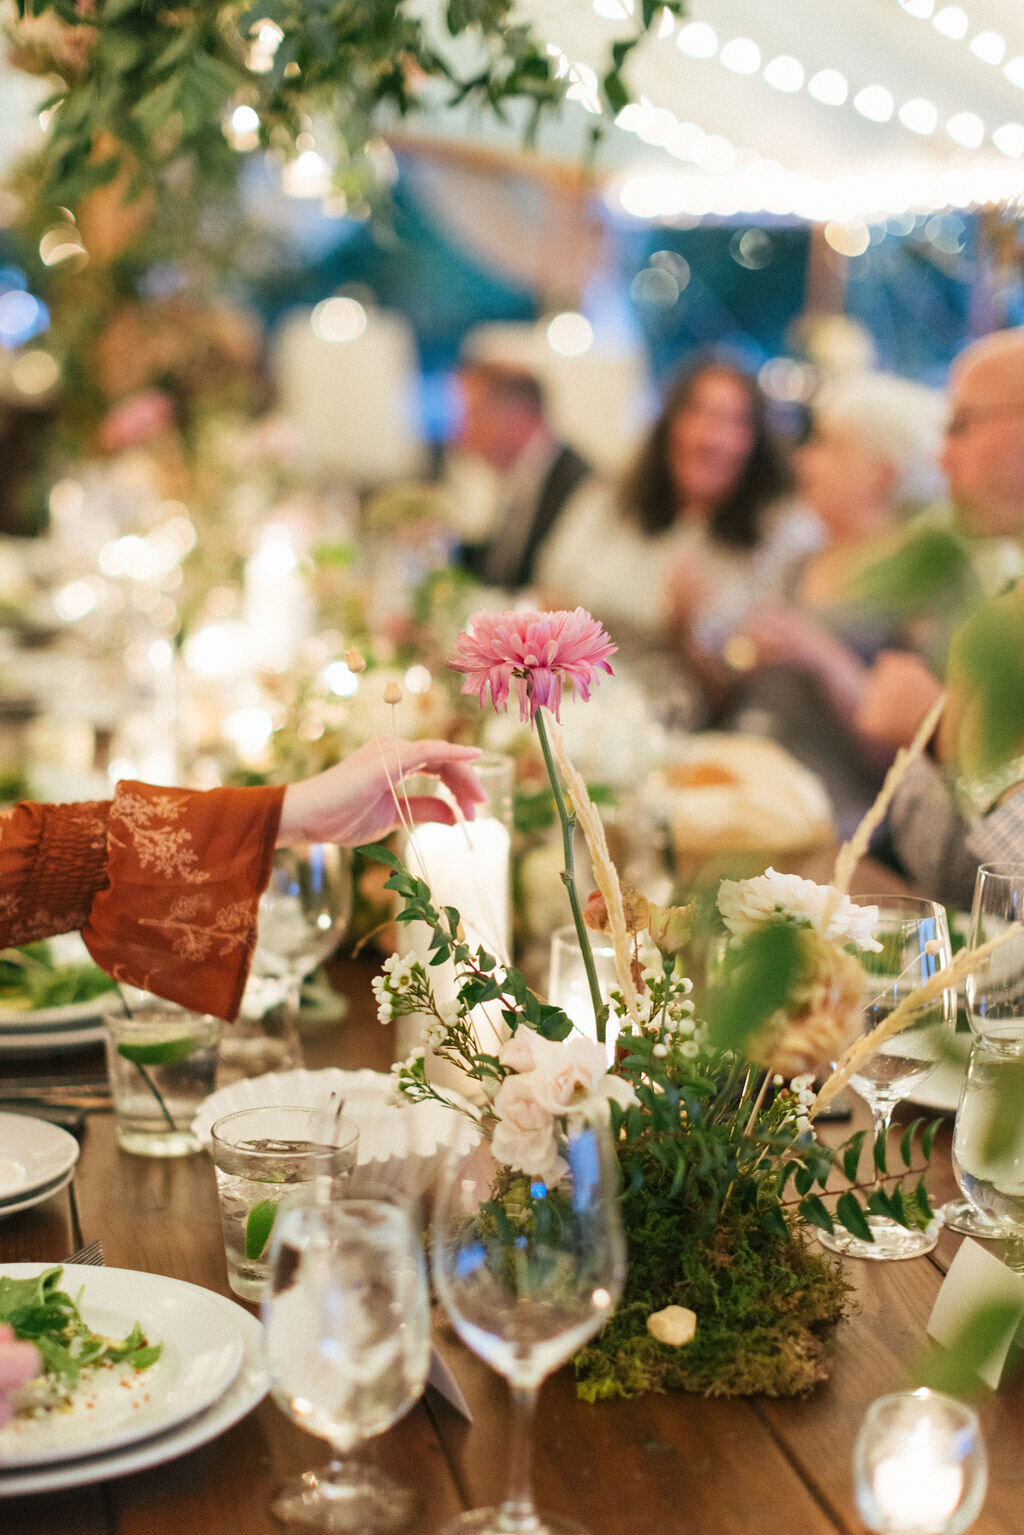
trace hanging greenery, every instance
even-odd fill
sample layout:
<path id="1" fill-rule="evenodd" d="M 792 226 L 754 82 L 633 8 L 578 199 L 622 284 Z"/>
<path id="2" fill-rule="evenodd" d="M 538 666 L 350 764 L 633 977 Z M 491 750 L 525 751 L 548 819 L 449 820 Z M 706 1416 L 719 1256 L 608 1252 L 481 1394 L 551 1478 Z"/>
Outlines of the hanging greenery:
<path id="1" fill-rule="evenodd" d="M 307 148 L 313 122 L 328 121 L 336 133 L 334 183 L 342 192 L 372 174 L 374 138 L 400 118 L 466 104 L 504 119 L 515 104 L 526 106 L 528 139 L 547 112 L 558 108 L 573 80 L 563 55 L 552 54 L 530 25 L 516 19 L 514 0 L 449 0 L 433 9 L 413 0 L 261 0 L 255 7 L 209 0 L 183 6 L 151 0 L 16 0 L 17 19 L 10 28 L 13 61 L 22 68 L 55 78 L 47 138 L 40 165 L 39 194 L 48 202 L 74 209 L 88 192 L 123 175 L 129 197 L 137 197 L 168 171 L 214 177 L 235 148 L 265 147 L 290 159 Z M 662 13 L 681 14 L 686 0 L 641 0 L 627 34 L 612 44 L 602 77 L 593 81 L 594 107 L 614 114 L 630 99 L 622 72 L 632 50 Z"/>

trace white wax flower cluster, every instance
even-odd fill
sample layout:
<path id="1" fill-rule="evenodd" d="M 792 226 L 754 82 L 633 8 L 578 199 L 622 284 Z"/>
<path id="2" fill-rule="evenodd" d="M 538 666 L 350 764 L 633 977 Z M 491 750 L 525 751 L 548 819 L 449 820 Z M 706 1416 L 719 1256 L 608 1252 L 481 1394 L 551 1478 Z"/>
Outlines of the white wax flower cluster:
<path id="1" fill-rule="evenodd" d="M 499 1060 L 511 1072 L 502 1082 L 491 1106 L 497 1120 L 491 1144 L 495 1159 L 550 1185 L 558 1182 L 567 1168 L 558 1154 L 558 1136 L 561 1125 L 583 1117 L 612 1100 L 625 1109 L 637 1101 L 632 1088 L 621 1079 L 608 1073 L 604 1046 L 577 1034 L 559 1042 L 549 1040 L 522 1024 L 502 1048 Z"/>
<path id="2" fill-rule="evenodd" d="M 773 1087 L 783 1088 L 784 1096 L 791 1101 L 791 1108 L 797 1134 L 801 1135 L 813 1129 L 810 1115 L 816 1098 L 813 1073 L 805 1073 L 791 1079 L 787 1090 L 784 1086 L 784 1078 L 779 1074 L 773 1075 Z"/>
<path id="3" fill-rule="evenodd" d="M 878 914 L 876 906 L 857 906 L 846 896 L 836 903 L 832 887 L 769 868 L 760 876 L 739 881 L 723 880 L 719 888 L 717 903 L 726 926 L 734 937 L 744 939 L 769 922 L 780 919 L 811 927 L 828 941 L 842 944 L 853 943 L 864 950 L 879 952 L 882 946 L 872 937 Z M 823 927 L 826 911 L 833 902 L 834 908 L 827 927 Z"/>

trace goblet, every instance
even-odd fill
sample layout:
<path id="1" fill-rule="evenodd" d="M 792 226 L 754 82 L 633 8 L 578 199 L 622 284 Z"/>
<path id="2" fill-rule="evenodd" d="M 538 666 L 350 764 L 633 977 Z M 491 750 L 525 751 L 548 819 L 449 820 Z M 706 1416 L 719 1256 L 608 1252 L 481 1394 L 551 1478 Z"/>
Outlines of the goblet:
<path id="1" fill-rule="evenodd" d="M 577 1123 L 558 1136 L 551 1178 L 512 1175 L 494 1161 L 487 1146 L 478 1146 L 468 1158 L 449 1164 L 438 1198 L 433 1233 L 433 1273 L 442 1303 L 462 1341 L 509 1381 L 513 1407 L 507 1491 L 502 1505 L 469 1512 L 448 1525 L 441 1535 L 581 1535 L 577 1525 L 536 1511 L 532 1481 L 532 1424 L 540 1385 L 551 1372 L 569 1360 L 615 1309 L 625 1277 L 625 1247 L 620 1218 L 614 1149 L 606 1123 Z"/>
<path id="2" fill-rule="evenodd" d="M 869 1408 L 857 1438 L 854 1455 L 855 1494 L 858 1510 L 869 1530 L 878 1535 L 962 1535 L 974 1523 L 981 1509 L 987 1486 L 987 1460 L 977 1417 L 971 1408 L 948 1396 L 924 1389 L 880 1397 Z"/>
<path id="3" fill-rule="evenodd" d="M 359 1443 L 385 1431 L 413 1405 L 423 1391 L 430 1355 L 429 1306 L 421 1244 L 408 1211 L 391 1202 L 352 1199 L 282 1204 L 274 1227 L 267 1284 L 262 1305 L 266 1357 L 273 1398 L 299 1425 L 328 1442 L 337 1455 L 348 1457 Z M 283 1486 L 270 1505 L 277 1519 L 317 1530 L 367 1535 L 404 1528 L 415 1512 L 415 1496 L 375 1468 L 355 1459 L 334 1459 L 323 1471 L 307 1473 Z"/>
<path id="4" fill-rule="evenodd" d="M 1019 1108 L 1024 1099 L 1024 1040 L 992 1040 L 977 1040 L 972 1050 L 954 1126 L 952 1158 L 957 1182 L 972 1207 L 994 1225 L 996 1236 L 1008 1239 L 1004 1261 L 1017 1272 L 1024 1272 L 1024 1123 Z"/>
<path id="5" fill-rule="evenodd" d="M 951 952 L 945 910 L 939 903 L 911 896 L 882 895 L 858 897 L 856 904 L 878 906 L 874 935 L 881 946 L 880 952 L 861 954 L 868 984 L 862 1027 L 867 1034 L 885 1020 L 912 991 L 950 964 Z M 867 1103 L 872 1113 L 874 1138 L 886 1137 L 895 1105 L 930 1074 L 942 1052 L 944 1040 L 954 1026 L 957 998 L 954 987 L 943 989 L 938 998 L 889 1039 L 850 1077 L 850 1085 Z M 906 1228 L 887 1216 L 874 1214 L 867 1217 L 874 1241 L 860 1239 L 838 1227 L 833 1234 L 818 1232 L 821 1245 L 845 1255 L 879 1260 L 913 1258 L 933 1249 L 938 1232 Z"/>
<path id="6" fill-rule="evenodd" d="M 968 944 L 975 949 L 1017 923 L 1019 931 L 968 975 L 965 986 L 968 1020 L 975 1039 L 1005 1041 L 1024 1040 L 1024 924 L 1024 864 L 981 864 L 976 877 Z M 1006 1234 L 968 1198 L 949 1201 L 938 1210 L 946 1227 L 982 1239 L 997 1239 Z"/>
<path id="7" fill-rule="evenodd" d="M 303 979 L 331 954 L 344 932 L 352 911 L 351 859 L 347 851 L 328 843 L 276 849 L 269 884 L 260 900 L 257 941 L 243 1013 L 260 1017 L 283 1004 L 284 1018 L 283 1038 L 272 1041 L 263 1036 L 237 1039 L 234 1046 L 243 1066 L 247 1053 L 259 1058 L 262 1070 L 302 1066 L 302 1053 L 297 1028 Z"/>

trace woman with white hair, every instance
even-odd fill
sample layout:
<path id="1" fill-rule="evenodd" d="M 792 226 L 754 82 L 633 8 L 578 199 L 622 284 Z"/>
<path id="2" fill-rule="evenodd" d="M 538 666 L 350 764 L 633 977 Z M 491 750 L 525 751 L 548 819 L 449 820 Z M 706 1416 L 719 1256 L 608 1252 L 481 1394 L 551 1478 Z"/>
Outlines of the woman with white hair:
<path id="1" fill-rule="evenodd" d="M 838 798 L 849 800 L 851 816 L 888 758 L 883 747 L 859 734 L 854 720 L 872 661 L 882 648 L 913 648 L 909 636 L 855 603 L 856 579 L 902 541 L 905 522 L 941 499 L 944 486 L 939 461 L 944 425 L 944 401 L 942 393 L 891 375 L 865 372 L 829 383 L 814 403 L 812 435 L 794 457 L 798 487 L 805 503 L 818 516 L 828 535 L 828 544 L 804 565 L 788 602 L 763 603 L 751 612 L 743 626 L 747 665 L 759 674 L 746 689 L 737 714 L 739 723 L 754 704 L 773 715 L 772 728 L 799 755 L 809 758 L 793 734 L 804 737 L 841 768 L 848 767 L 864 781 L 855 793 L 839 788 Z M 813 763 L 828 779 L 834 776 L 820 759 Z M 803 701 L 793 702 L 800 690 L 792 680 L 800 673 Z M 771 668 L 772 680 L 759 675 Z"/>

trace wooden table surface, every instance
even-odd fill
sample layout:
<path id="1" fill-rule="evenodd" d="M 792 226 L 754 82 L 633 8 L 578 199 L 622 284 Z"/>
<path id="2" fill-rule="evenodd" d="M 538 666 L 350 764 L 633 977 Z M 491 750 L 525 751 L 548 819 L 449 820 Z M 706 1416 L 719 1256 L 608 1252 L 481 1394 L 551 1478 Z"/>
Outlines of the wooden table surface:
<path id="1" fill-rule="evenodd" d="M 851 1461 L 854 1439 L 866 1408 L 875 1397 L 905 1385 L 905 1373 L 925 1343 L 925 1322 L 959 1238 L 944 1232 L 934 1254 L 897 1263 L 846 1262 L 856 1289 L 854 1314 L 837 1331 L 832 1378 L 807 1401 L 707 1400 L 682 1395 L 589 1406 L 576 1401 L 571 1373 L 563 1369 L 543 1390 L 536 1438 L 536 1479 L 541 1506 L 584 1523 L 594 1535 L 851 1535 L 862 1530 L 852 1500 Z M 57 1261 L 85 1242 L 100 1237 L 108 1265 L 179 1277 L 228 1295 L 213 1169 L 207 1156 L 152 1162 L 117 1150 L 110 1113 L 90 1113 L 76 1177 L 69 1190 L 0 1224 L 0 1261 Z M 269 1399 L 213 1443 L 164 1466 L 97 1486 L 0 1502 L 2 1535 L 267 1535 L 280 1529 L 267 1510 L 268 1496 L 283 1478 L 323 1461 L 326 1448 L 294 1427 Z M 435 1334 L 473 1409 L 471 1426 L 431 1394 L 377 1443 L 380 1462 L 419 1490 L 423 1509 L 414 1529 L 426 1535 L 463 1509 L 501 1498 L 509 1421 L 503 1382 L 460 1345 L 440 1318 Z M 1018 1387 L 982 1402 L 992 1481 L 977 1535 L 1020 1535 L 1024 1525 L 1024 1391 Z M 308 1064 L 388 1067 L 391 1033 L 375 1022 L 369 996 L 370 966 L 349 962 L 339 973 L 350 1003 L 347 1021 L 307 1043 Z M 939 1200 L 954 1192 L 946 1156 L 938 1154 L 931 1185 Z M 75 1070 L 103 1070 L 98 1056 L 66 1057 Z"/>

